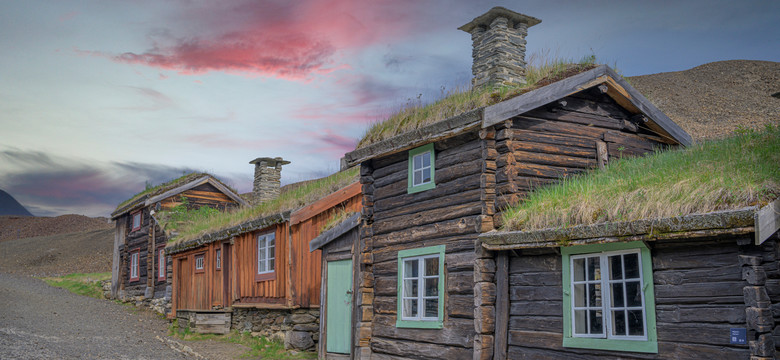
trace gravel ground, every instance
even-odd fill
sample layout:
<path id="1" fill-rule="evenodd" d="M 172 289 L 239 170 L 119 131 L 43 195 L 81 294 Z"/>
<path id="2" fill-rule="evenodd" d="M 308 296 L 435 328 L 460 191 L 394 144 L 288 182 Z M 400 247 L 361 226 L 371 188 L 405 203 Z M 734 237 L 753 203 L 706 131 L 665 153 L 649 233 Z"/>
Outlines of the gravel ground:
<path id="1" fill-rule="evenodd" d="M 164 340 L 168 322 L 145 311 L 138 311 L 133 308 L 107 301 L 76 295 L 62 289 L 51 287 L 40 280 L 24 276 L 0 273 L 0 319 L 0 358 L 7 359 L 184 359 L 185 355 L 176 351 Z"/>

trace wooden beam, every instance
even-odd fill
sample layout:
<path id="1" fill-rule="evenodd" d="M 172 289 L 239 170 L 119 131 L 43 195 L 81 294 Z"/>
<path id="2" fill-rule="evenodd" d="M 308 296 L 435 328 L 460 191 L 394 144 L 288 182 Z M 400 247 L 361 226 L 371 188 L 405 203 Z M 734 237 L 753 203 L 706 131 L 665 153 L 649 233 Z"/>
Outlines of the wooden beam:
<path id="1" fill-rule="evenodd" d="M 298 225 L 297 224 L 321 213 L 361 193 L 362 186 L 359 182 L 355 182 L 347 186 L 334 192 L 319 200 L 307 206 L 297 210 L 290 215 L 290 226 Z"/>
<path id="2" fill-rule="evenodd" d="M 780 229 L 780 197 L 778 199 L 757 211 L 755 218 L 755 244 L 760 245 L 776 232 Z"/>
<path id="3" fill-rule="evenodd" d="M 495 276 L 496 282 L 496 296 L 495 313 L 496 317 L 495 322 L 494 349 L 494 359 L 499 360 L 507 360 L 508 338 L 509 314 L 509 277 L 508 273 L 509 255 L 507 252 L 499 252 L 496 257 L 496 272 Z"/>

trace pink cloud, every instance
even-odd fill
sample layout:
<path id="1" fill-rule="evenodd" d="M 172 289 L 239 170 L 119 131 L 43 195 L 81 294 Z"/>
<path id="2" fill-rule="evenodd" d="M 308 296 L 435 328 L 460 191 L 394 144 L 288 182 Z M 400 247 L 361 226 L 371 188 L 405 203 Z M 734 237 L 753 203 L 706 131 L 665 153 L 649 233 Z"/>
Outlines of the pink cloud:
<path id="1" fill-rule="evenodd" d="M 144 65 L 189 75 L 216 71 L 299 80 L 315 74 L 327 73 L 347 64 L 337 55 L 340 50 L 361 48 L 405 36 L 410 28 L 407 24 L 415 13 L 415 1 L 382 0 L 369 3 L 357 0 L 309 0 L 290 4 L 285 1 L 247 1 L 227 6 L 221 2 L 208 2 L 198 5 L 188 3 L 170 23 L 182 25 L 169 31 L 157 31 L 150 48 L 143 52 L 128 52 L 116 55 L 100 54 L 118 62 Z"/>
<path id="2" fill-rule="evenodd" d="M 320 144 L 315 146 L 314 151 L 320 153 L 325 153 L 328 157 L 335 158 L 340 158 L 347 152 L 354 150 L 357 140 L 353 138 L 347 137 L 337 133 L 330 129 L 326 129 L 319 131 L 314 131 L 303 133 L 304 137 L 315 141 Z"/>

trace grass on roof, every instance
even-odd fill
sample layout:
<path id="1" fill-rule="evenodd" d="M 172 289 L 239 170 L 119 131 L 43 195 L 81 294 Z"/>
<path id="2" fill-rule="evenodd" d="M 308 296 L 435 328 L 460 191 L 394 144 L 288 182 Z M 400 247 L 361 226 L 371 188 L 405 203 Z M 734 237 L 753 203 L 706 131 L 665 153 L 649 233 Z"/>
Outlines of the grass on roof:
<path id="1" fill-rule="evenodd" d="M 442 99 L 427 105 L 410 103 L 398 112 L 392 115 L 386 120 L 371 125 L 358 143 L 357 148 L 361 148 L 411 130 L 420 128 L 478 108 L 495 104 L 520 95 L 531 90 L 596 67 L 596 57 L 592 55 L 585 57 L 577 63 L 567 59 L 553 59 L 545 57 L 538 61 L 531 61 L 526 68 L 526 85 L 501 85 L 474 87 L 463 89 L 455 89 L 448 92 Z"/>
<path id="2" fill-rule="evenodd" d="M 119 204 L 116 209 L 119 209 L 128 204 L 140 198 L 145 195 L 155 194 L 164 189 L 174 188 L 201 177 L 208 175 L 208 174 L 200 172 L 194 172 L 185 174 L 179 177 L 163 183 L 153 186 L 147 182 L 145 189 Z"/>
<path id="3" fill-rule="evenodd" d="M 607 169 L 569 178 L 555 185 L 540 188 L 516 207 L 503 212 L 504 230 L 536 230 L 546 228 L 561 228 L 599 223 L 671 217 L 753 206 L 764 206 L 780 196 L 780 122 L 760 131 L 740 130 L 730 137 L 695 145 L 690 148 L 656 153 L 646 157 L 623 159 L 610 164 Z"/>
<path id="4" fill-rule="evenodd" d="M 359 176 L 359 167 L 353 168 L 333 174 L 327 177 L 307 182 L 300 186 L 293 187 L 289 190 L 283 192 L 275 200 L 267 201 L 255 206 L 239 208 L 233 211 L 217 213 L 197 221 L 184 221 L 178 230 L 178 234 L 169 241 L 178 243 L 194 239 L 207 234 L 238 225 L 244 222 L 290 210 L 294 210 L 310 204 L 358 180 Z"/>

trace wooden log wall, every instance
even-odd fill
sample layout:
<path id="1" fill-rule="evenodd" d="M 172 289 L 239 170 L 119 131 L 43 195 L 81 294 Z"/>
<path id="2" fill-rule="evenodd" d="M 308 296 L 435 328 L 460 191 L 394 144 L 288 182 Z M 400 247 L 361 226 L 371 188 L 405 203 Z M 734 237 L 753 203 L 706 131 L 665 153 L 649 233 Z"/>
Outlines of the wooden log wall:
<path id="1" fill-rule="evenodd" d="M 746 318 L 746 296 L 742 290 L 749 285 L 743 278 L 743 254 L 759 251 L 748 244 L 752 239 L 745 238 L 712 239 L 698 241 L 667 241 L 650 243 L 653 266 L 653 280 L 655 291 L 658 354 L 648 354 L 594 350 L 562 347 L 563 322 L 562 317 L 562 296 L 561 255 L 553 250 L 525 250 L 510 259 L 509 274 L 509 292 L 510 308 L 507 358 L 541 359 L 574 357 L 582 359 L 595 359 L 619 357 L 625 359 L 701 358 L 742 359 L 750 357 L 750 345 L 730 345 L 729 328 L 750 328 Z M 780 277 L 776 261 L 777 248 L 773 247 L 768 253 L 772 253 L 772 261 L 757 261 L 763 269 L 774 268 L 773 276 Z M 756 338 L 756 330 L 749 330 L 748 339 Z M 771 334 L 772 329 L 766 328 L 764 334 Z M 774 297 L 780 297 L 780 291 L 776 291 Z M 771 282 L 767 280 L 767 289 Z"/>
<path id="2" fill-rule="evenodd" d="M 474 341 L 474 293 L 473 270 L 476 257 L 474 251 L 476 236 L 482 228 L 483 196 L 480 184 L 483 172 L 483 148 L 479 135 L 475 131 L 434 143 L 436 188 L 418 193 L 407 194 L 408 156 L 406 152 L 372 160 L 372 164 L 365 164 L 361 172 L 364 195 L 364 220 L 370 227 L 364 227 L 363 236 L 369 236 L 370 251 L 362 250 L 363 271 L 371 271 L 371 276 L 361 275 L 361 281 L 374 287 L 362 286 L 361 295 L 370 299 L 363 299 L 362 303 L 372 308 L 370 346 L 373 358 L 389 358 L 399 354 L 414 358 L 471 358 Z M 427 329 L 396 328 L 398 250 L 446 244 L 445 262 L 444 329 L 435 330 Z M 362 323 L 357 332 L 364 331 Z M 359 335 L 361 342 L 367 337 Z"/>
<path id="3" fill-rule="evenodd" d="M 528 112 L 495 126 L 496 170 L 496 211 L 499 212 L 523 199 L 527 193 L 537 187 L 553 183 L 565 177 L 603 166 L 604 162 L 625 156 L 635 156 L 647 154 L 657 148 L 668 146 L 665 139 L 655 136 L 643 126 L 642 119 L 634 117 L 596 87 L 564 98 Z M 495 216 L 495 225 L 500 226 L 500 216 Z M 601 158 L 598 149 L 602 149 Z"/>
<path id="4" fill-rule="evenodd" d="M 124 247 L 121 252 L 123 260 L 123 277 L 122 279 L 126 296 L 132 297 L 139 296 L 143 296 L 147 285 L 148 265 L 147 267 L 149 236 L 151 227 L 154 223 L 149 214 L 148 208 L 144 208 L 141 212 L 141 228 L 135 231 L 131 231 L 132 227 L 132 212 L 122 216 L 121 221 L 125 222 L 125 235 Z M 131 253 L 140 249 L 139 258 L 139 280 L 130 281 L 131 267 Z"/>
<path id="5" fill-rule="evenodd" d="M 178 205 L 182 202 L 182 197 L 186 197 L 189 205 L 189 209 L 196 209 L 204 206 L 208 206 L 223 211 L 232 209 L 238 206 L 236 202 L 209 183 L 205 183 L 194 188 L 183 192 L 178 195 L 170 197 L 160 202 L 162 209 L 169 209 Z"/>

